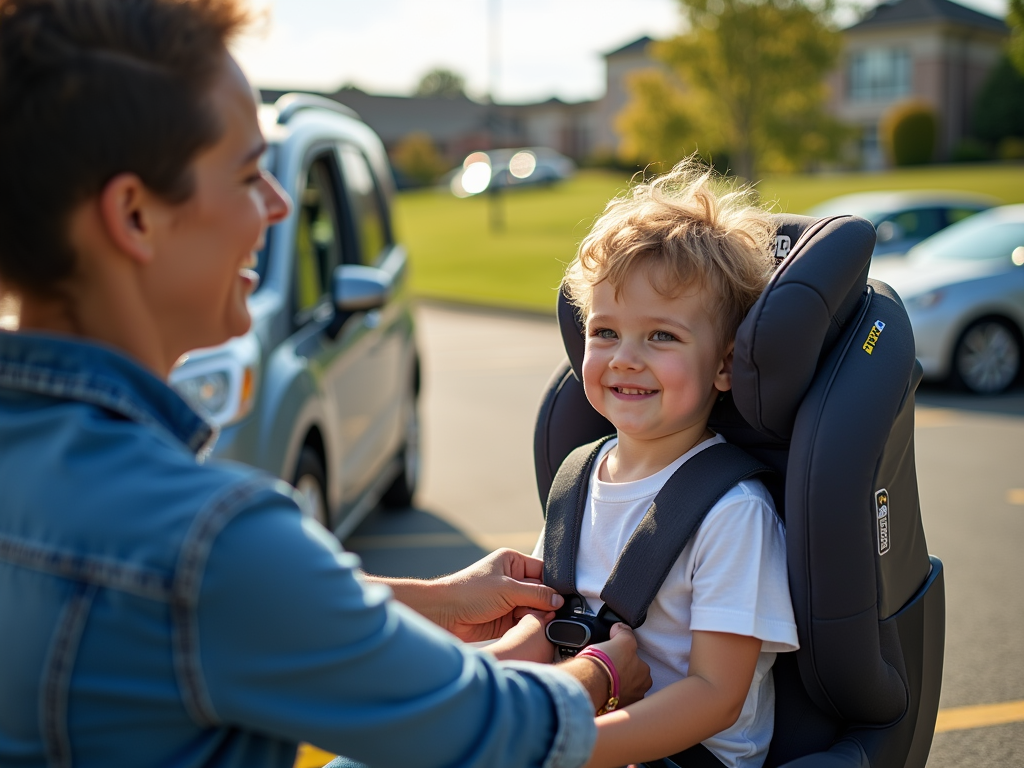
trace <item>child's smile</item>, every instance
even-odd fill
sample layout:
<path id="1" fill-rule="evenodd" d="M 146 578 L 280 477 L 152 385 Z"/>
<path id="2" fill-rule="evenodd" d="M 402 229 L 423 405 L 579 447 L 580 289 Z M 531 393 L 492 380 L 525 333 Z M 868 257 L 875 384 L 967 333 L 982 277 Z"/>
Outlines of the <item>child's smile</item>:
<path id="1" fill-rule="evenodd" d="M 614 287 L 605 281 L 595 286 L 587 326 L 586 352 L 583 367 L 584 388 L 591 404 L 617 428 L 621 445 L 657 447 L 659 453 L 671 445 L 676 457 L 687 450 L 704 434 L 707 418 L 719 392 L 731 387 L 731 345 L 723 352 L 719 330 L 705 308 L 713 303 L 711 297 L 691 286 L 668 298 L 654 289 L 644 271 L 636 271 L 625 279 L 616 298 Z"/>

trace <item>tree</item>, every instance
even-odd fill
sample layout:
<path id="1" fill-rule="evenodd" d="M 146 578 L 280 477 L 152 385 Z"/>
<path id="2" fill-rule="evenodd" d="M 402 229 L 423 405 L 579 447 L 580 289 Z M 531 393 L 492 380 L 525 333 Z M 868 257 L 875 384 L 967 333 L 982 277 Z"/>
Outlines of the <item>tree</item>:
<path id="1" fill-rule="evenodd" d="M 411 181 L 420 185 L 431 185 L 450 167 L 440 154 L 430 136 L 425 132 L 414 132 L 404 137 L 393 150 L 391 159 L 394 166 Z"/>
<path id="2" fill-rule="evenodd" d="M 797 0 L 679 0 L 688 30 L 668 41 L 652 44 L 654 57 L 667 65 L 672 74 L 651 70 L 632 78 L 632 100 L 618 121 L 625 143 L 638 157 L 672 149 L 672 155 L 658 158 L 665 161 L 691 153 L 695 145 L 703 152 L 727 151 L 738 174 L 753 180 L 760 169 L 791 170 L 837 153 L 846 131 L 825 113 L 826 88 L 823 77 L 835 66 L 842 39 L 829 22 L 834 0 L 823 0 L 818 8 Z"/>
<path id="3" fill-rule="evenodd" d="M 1024 0 L 1009 0 L 1007 23 L 1011 28 L 1011 35 L 1009 47 L 1009 55 L 1018 71 L 1024 76 Z"/>
<path id="4" fill-rule="evenodd" d="M 442 68 L 435 68 L 425 74 L 419 82 L 414 92 L 416 97 L 452 98 L 465 95 L 465 81 L 462 76 L 450 70 Z"/>
<path id="5" fill-rule="evenodd" d="M 1007 137 L 1024 137 L 1024 73 L 1016 68 L 1009 55 L 1000 60 L 989 76 L 978 95 L 974 110 L 973 133 L 979 139 L 994 147 Z"/>

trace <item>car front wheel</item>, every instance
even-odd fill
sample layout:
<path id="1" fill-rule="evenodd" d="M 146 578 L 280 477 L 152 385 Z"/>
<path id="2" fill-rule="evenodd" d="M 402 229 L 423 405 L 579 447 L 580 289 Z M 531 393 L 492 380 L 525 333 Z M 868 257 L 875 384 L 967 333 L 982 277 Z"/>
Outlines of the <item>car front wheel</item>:
<path id="1" fill-rule="evenodd" d="M 1014 383 L 1021 371 L 1021 346 L 1019 334 L 1004 320 L 994 318 L 979 321 L 970 326 L 961 336 L 954 351 L 954 377 L 972 392 L 979 394 L 996 394 L 1004 391 Z"/>
<path id="2" fill-rule="evenodd" d="M 322 462 L 316 451 L 308 446 L 304 446 L 301 452 L 297 464 L 293 485 L 305 500 L 306 510 L 315 519 L 326 527 L 330 528 L 327 511 L 326 492 L 326 477 Z"/>

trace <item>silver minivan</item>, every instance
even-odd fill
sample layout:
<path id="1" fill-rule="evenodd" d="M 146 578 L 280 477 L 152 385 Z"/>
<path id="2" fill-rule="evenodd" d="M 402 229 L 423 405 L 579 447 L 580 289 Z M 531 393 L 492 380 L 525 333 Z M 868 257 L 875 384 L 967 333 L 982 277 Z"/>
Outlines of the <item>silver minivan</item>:
<path id="1" fill-rule="evenodd" d="M 261 106 L 260 121 L 269 145 L 264 162 L 295 202 L 291 216 L 270 229 L 257 266 L 261 283 L 248 302 L 253 320 L 251 331 L 223 345 L 193 352 L 171 373 L 172 386 L 203 409 L 222 430 L 212 456 L 255 465 L 294 484 L 305 498 L 307 511 L 343 539 L 378 502 L 397 507 L 410 506 L 419 474 L 419 363 L 406 277 L 407 253 L 394 237 L 390 214 L 394 186 L 385 150 L 377 135 L 350 110 L 328 99 L 289 93 L 272 105 Z"/>

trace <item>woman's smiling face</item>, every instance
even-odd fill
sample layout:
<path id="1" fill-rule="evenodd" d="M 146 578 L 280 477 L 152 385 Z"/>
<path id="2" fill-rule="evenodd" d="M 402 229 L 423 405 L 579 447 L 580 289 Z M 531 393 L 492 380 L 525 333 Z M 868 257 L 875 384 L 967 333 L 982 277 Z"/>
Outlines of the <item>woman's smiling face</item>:
<path id="1" fill-rule="evenodd" d="M 211 87 L 207 100 L 223 132 L 217 142 L 199 152 L 191 164 L 194 186 L 193 194 L 181 204 L 166 204 L 158 239 L 156 257 L 147 277 L 150 287 L 148 293 L 168 337 L 169 348 L 183 351 L 218 344 L 248 331 L 251 321 L 246 302 L 257 281 L 251 270 L 267 227 L 288 215 L 290 203 L 273 179 L 258 167 L 265 145 L 260 129 L 252 90 L 235 61 L 225 54 L 223 67 Z"/>

